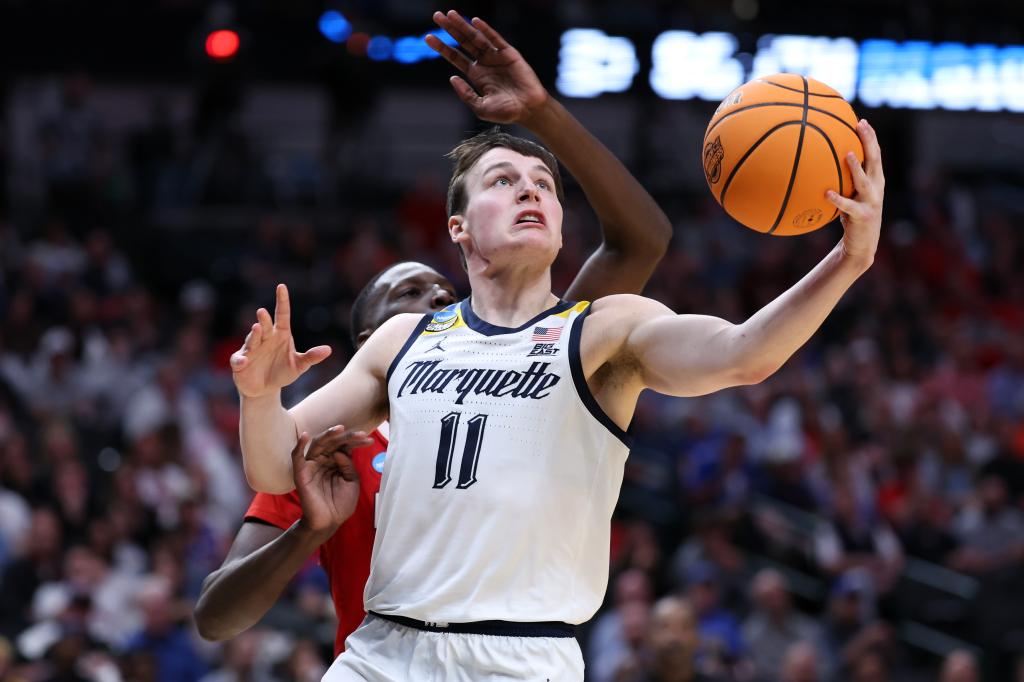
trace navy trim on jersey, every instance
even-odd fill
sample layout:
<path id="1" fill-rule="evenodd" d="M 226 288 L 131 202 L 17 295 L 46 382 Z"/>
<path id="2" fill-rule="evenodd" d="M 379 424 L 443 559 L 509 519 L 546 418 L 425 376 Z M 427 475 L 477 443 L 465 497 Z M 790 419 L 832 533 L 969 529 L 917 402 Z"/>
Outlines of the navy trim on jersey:
<path id="1" fill-rule="evenodd" d="M 561 300 L 552 307 L 539 314 L 530 320 L 516 328 L 511 328 L 494 325 L 484 321 L 476 315 L 470 302 L 470 297 L 460 303 L 463 319 L 467 326 L 477 332 L 486 336 L 493 336 L 502 334 L 517 333 L 524 330 L 551 315 L 560 313 L 574 306 L 576 303 Z"/>
<path id="2" fill-rule="evenodd" d="M 569 364 L 574 385 L 581 400 L 590 413 L 627 447 L 632 448 L 633 438 L 616 424 L 602 409 L 591 392 L 583 370 L 580 349 L 580 343 L 584 321 L 593 308 L 590 304 L 573 322 L 569 340 Z"/>
<path id="3" fill-rule="evenodd" d="M 463 623 L 431 623 L 401 616 L 370 611 L 369 615 L 394 623 L 426 632 L 460 634 L 468 634 L 513 637 L 539 637 L 570 638 L 576 636 L 576 627 L 571 624 L 557 621 L 535 622 L 519 622 L 495 620 L 479 621 Z"/>
<path id="4" fill-rule="evenodd" d="M 414 328 L 409 337 L 388 368 L 385 386 L 389 384 L 392 374 L 400 361 L 433 318 L 434 313 L 430 313 L 424 315 Z"/>

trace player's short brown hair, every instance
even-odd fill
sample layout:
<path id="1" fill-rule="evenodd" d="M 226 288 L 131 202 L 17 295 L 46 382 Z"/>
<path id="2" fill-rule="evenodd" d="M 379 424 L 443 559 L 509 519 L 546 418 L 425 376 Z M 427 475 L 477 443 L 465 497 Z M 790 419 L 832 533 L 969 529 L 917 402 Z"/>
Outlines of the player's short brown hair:
<path id="1" fill-rule="evenodd" d="M 550 171 L 553 177 L 557 197 L 560 201 L 564 201 L 563 188 L 557 160 L 553 154 L 543 146 L 532 141 L 505 133 L 496 126 L 461 142 L 446 155 L 455 162 L 448 188 L 446 208 L 449 217 L 466 209 L 467 200 L 465 179 L 472 168 L 486 152 L 496 148 L 506 148 L 523 155 L 539 158 Z"/>

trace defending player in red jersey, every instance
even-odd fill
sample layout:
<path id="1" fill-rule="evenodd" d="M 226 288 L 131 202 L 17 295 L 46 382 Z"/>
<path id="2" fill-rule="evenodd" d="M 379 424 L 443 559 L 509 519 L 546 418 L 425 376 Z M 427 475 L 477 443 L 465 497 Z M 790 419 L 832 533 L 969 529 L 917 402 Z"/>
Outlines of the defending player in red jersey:
<path id="1" fill-rule="evenodd" d="M 297 490 L 285 495 L 257 495 L 222 567 L 207 577 L 194 615 L 201 634 L 209 640 L 228 639 L 256 623 L 271 607 L 289 581 L 318 547 L 320 560 L 328 574 L 339 621 L 335 652 L 363 618 L 363 589 L 368 573 L 374 535 L 373 502 L 380 485 L 382 454 L 387 446 L 387 434 L 371 433 L 372 444 L 360 447 L 361 434 L 323 433 L 313 439 L 311 449 L 348 451 L 359 474 L 359 490 L 336 480 L 321 489 L 296 481 Z M 453 88 L 481 120 L 524 125 L 540 138 L 576 178 L 595 211 L 602 228 L 603 243 L 588 260 L 564 296 L 573 300 L 592 299 L 615 293 L 640 293 L 668 246 L 672 230 L 666 216 L 626 168 L 546 91 L 527 62 L 514 49 L 474 64 L 474 81 L 482 93 L 477 97 L 461 80 L 453 80 Z M 433 313 L 456 301 L 452 286 L 438 272 L 418 263 L 404 263 L 383 272 L 362 291 L 354 307 L 352 328 L 357 346 L 388 318 L 400 312 Z M 303 354 L 293 353 L 297 367 L 302 371 L 327 356 L 321 346 Z M 332 495 L 358 497 L 351 518 L 336 507 L 325 513 Z"/>

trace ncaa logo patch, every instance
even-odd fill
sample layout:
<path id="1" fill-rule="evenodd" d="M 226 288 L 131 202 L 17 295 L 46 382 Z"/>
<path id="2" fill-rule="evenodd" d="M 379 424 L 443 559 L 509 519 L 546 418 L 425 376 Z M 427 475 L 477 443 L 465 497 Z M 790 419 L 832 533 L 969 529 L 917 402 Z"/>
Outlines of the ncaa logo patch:
<path id="1" fill-rule="evenodd" d="M 436 332 L 443 331 L 450 328 L 457 322 L 458 317 L 458 313 L 454 305 L 435 313 L 430 323 L 426 326 L 425 331 L 430 332 Z"/>
<path id="2" fill-rule="evenodd" d="M 713 185 L 721 178 L 721 164 L 724 157 L 724 149 L 719 136 L 712 141 L 706 144 L 703 153 L 703 162 L 704 170 L 708 183 Z"/>
<path id="3" fill-rule="evenodd" d="M 383 472 L 385 457 L 386 459 L 386 451 L 378 454 L 373 458 L 371 463 L 372 467 L 376 472 L 381 473 Z"/>

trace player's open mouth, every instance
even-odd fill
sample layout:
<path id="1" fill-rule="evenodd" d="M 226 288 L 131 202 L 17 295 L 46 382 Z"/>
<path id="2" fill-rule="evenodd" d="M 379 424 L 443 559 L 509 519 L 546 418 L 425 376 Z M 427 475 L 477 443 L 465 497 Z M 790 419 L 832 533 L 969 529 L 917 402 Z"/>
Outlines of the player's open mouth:
<path id="1" fill-rule="evenodd" d="M 517 227 L 538 226 L 543 226 L 546 224 L 542 213 L 534 211 L 524 211 L 517 215 L 515 224 Z"/>

